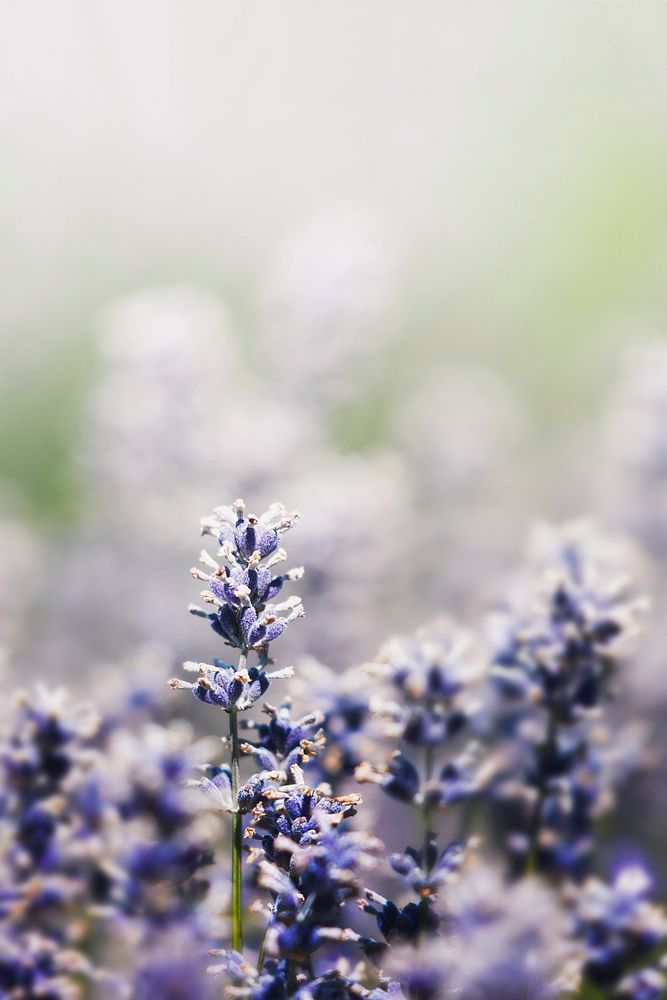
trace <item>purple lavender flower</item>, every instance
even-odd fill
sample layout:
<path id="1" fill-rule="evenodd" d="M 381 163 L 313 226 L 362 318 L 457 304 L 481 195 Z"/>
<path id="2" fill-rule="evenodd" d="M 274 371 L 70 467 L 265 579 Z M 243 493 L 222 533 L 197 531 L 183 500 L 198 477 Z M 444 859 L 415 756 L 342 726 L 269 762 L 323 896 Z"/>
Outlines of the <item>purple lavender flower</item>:
<path id="1" fill-rule="evenodd" d="M 374 916 L 386 943 L 416 942 L 437 932 L 441 920 L 433 907 L 440 888 L 458 874 L 470 845 L 453 843 L 439 851 L 434 826 L 436 810 L 448 808 L 456 803 L 476 796 L 488 781 L 492 762 L 486 761 L 478 742 L 466 738 L 478 710 L 477 690 L 482 673 L 470 653 L 468 641 L 451 623 L 443 620 L 411 637 L 388 642 L 368 671 L 386 682 L 387 695 L 371 699 L 371 709 L 386 719 L 385 737 L 399 742 L 385 763 L 379 766 L 363 761 L 356 769 L 357 780 L 376 783 L 391 797 L 413 807 L 420 847 L 409 846 L 391 858 L 391 866 L 417 897 L 416 901 L 396 902 L 366 888 L 364 909 Z M 369 956 L 383 949 L 377 941 L 365 940 L 363 947 Z"/>
<path id="2" fill-rule="evenodd" d="M 650 967 L 628 975 L 619 984 L 615 994 L 616 1000 L 662 1000 L 667 984 L 667 980 L 662 972 L 656 968 Z"/>
<path id="3" fill-rule="evenodd" d="M 615 562 L 616 551 L 586 523 L 572 523 L 559 531 L 547 530 L 535 539 L 538 544 L 537 577 L 528 593 L 520 597 L 499 625 L 494 662 L 494 678 L 507 695 L 527 699 L 553 714 L 559 723 L 572 723 L 608 697 L 610 682 L 623 645 L 634 633 L 646 602 L 633 596 L 629 582 Z"/>
<path id="4" fill-rule="evenodd" d="M 419 1000 L 443 1000 L 451 996 L 467 1000 L 515 1000 L 519 997 L 529 1000 L 553 1000 L 577 984 L 578 964 L 576 951 L 568 940 L 567 919 L 553 896 L 535 882 L 525 881 L 510 889 L 493 871 L 473 866 L 463 877 L 452 882 L 437 907 L 446 921 L 446 933 L 422 943 L 418 948 L 405 944 L 390 951 L 382 959 L 383 971 L 397 981 L 405 996 Z"/>
<path id="5" fill-rule="evenodd" d="M 667 941 L 667 918 L 663 910 L 647 900 L 651 885 L 651 879 L 643 868 L 634 866 L 621 870 L 611 886 L 594 877 L 571 892 L 577 936 L 583 941 L 586 949 L 585 974 L 591 982 L 606 989 L 616 987 L 625 978 L 626 989 L 630 981 L 625 977 L 643 961 L 650 961 L 655 949 Z"/>
<path id="6" fill-rule="evenodd" d="M 289 514 L 281 504 L 275 504 L 261 516 L 246 515 L 244 502 L 238 499 L 233 507 L 218 507 L 212 516 L 202 519 L 202 533 L 214 536 L 220 544 L 219 563 L 203 551 L 200 559 L 208 572 L 193 567 L 192 576 L 209 584 L 201 597 L 216 610 L 208 612 L 197 606 L 190 607 L 192 613 L 209 621 L 213 629 L 227 644 L 240 650 L 241 658 L 238 667 L 216 658 L 212 664 L 185 662 L 184 669 L 200 674 L 196 682 L 189 682 L 175 678 L 169 682 L 173 689 L 189 689 L 198 700 L 230 712 L 246 710 L 266 693 L 272 679 L 291 676 L 292 668 L 271 672 L 266 670 L 269 644 L 280 637 L 290 623 L 304 614 L 300 599 L 294 596 L 276 604 L 271 602 L 279 593 L 284 583 L 302 577 L 303 569 L 297 568 L 282 574 L 272 574 L 272 568 L 286 558 L 284 550 L 278 548 L 279 536 L 290 528 L 298 518 L 297 512 Z M 258 665 L 248 665 L 247 657 L 250 650 L 257 652 Z"/>
<path id="7" fill-rule="evenodd" d="M 618 570 L 615 546 L 609 546 L 587 524 L 572 524 L 559 531 L 545 531 L 539 538 L 537 565 L 526 591 L 520 594 L 500 623 L 496 639 L 493 679 L 505 707 L 504 715 L 506 766 L 497 787 L 500 809 L 509 828 L 508 842 L 517 871 L 528 866 L 582 877 L 586 872 L 592 848 L 595 819 L 610 799 L 608 752 L 599 742 L 600 725 L 592 719 L 608 698 L 623 644 L 632 636 L 644 602 L 634 596 L 626 578 Z"/>

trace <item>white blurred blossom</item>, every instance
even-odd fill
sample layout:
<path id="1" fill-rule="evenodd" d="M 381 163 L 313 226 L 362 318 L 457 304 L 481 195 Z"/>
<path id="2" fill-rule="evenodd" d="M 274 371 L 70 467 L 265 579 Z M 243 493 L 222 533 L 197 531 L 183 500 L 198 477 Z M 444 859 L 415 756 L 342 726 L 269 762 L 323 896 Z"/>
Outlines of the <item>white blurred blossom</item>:
<path id="1" fill-rule="evenodd" d="M 298 397 L 301 404 L 317 409 L 326 409 L 346 400 L 368 380 L 380 349 L 387 341 L 389 319 L 394 301 L 395 278 L 393 260 L 387 249 L 387 239 L 378 221 L 369 213 L 349 205 L 336 205 L 322 212 L 291 232 L 277 250 L 266 281 L 261 328 L 257 346 L 259 360 L 269 357 L 279 392 L 289 398 Z"/>

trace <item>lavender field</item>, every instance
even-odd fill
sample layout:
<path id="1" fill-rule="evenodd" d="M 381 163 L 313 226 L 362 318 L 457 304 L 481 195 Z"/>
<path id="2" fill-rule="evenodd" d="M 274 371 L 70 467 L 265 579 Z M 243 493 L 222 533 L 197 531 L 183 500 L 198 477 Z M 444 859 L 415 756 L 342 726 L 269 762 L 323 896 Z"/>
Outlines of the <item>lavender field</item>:
<path id="1" fill-rule="evenodd" d="M 667 996 L 667 668 L 667 64 L 664 59 L 665 9 L 651 4 L 453 4 L 277 5 L 73 2 L 5 7 L 0 38 L 1 244 L 5 259 L 0 330 L 0 1000 L 664 1000 Z"/>

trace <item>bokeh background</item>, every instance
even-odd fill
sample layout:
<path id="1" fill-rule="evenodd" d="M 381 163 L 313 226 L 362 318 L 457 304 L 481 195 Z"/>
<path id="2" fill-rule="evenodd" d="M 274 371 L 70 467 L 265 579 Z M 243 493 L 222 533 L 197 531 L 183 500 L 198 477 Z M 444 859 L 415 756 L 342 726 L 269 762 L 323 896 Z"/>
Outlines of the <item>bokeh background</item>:
<path id="1" fill-rule="evenodd" d="M 105 689 L 129 675 L 166 676 L 162 661 L 211 654 L 182 608 L 195 596 L 186 570 L 197 556 L 197 516 L 242 493 L 254 507 L 277 498 L 304 511 L 294 558 L 307 564 L 304 598 L 309 612 L 297 646 L 338 668 L 368 659 L 388 632 L 413 626 L 446 609 L 478 619 L 499 595 L 533 519 L 591 515 L 631 534 L 660 622 L 667 516 L 667 116 L 666 7 L 654 3 L 448 4 L 256 4 L 85 2 L 4 4 L 0 39 L 0 245 L 2 252 L 0 403 L 1 642 L 7 665 Z M 636 705 L 661 705 L 661 643 L 656 625 L 633 676 Z"/>
<path id="2" fill-rule="evenodd" d="M 389 341 L 380 358 L 386 392 L 400 395 L 407 377 L 442 359 L 480 360 L 509 379 L 526 409 L 533 444 L 553 448 L 593 411 L 619 362 L 619 349 L 649 327 L 661 331 L 665 307 L 667 172 L 665 10 L 662 4 L 413 4 L 409 10 L 378 2 L 329 8 L 306 3 L 239 5 L 203 0 L 195 5 L 146 0 L 142 4 L 85 2 L 5 4 L 0 40 L 1 232 L 3 287 L 0 315 L 3 346 L 0 457 L 7 500 L 52 529 L 76 513 L 79 496 L 71 445 L 82 420 L 82 400 L 95 372 L 95 316 L 109 300 L 145 285 L 185 281 L 203 286 L 224 298 L 240 338 L 250 339 L 258 327 L 258 292 L 281 244 L 296 227 L 344 203 L 372 216 L 396 268 L 392 281 L 394 301 L 381 323 Z M 339 431 L 354 446 L 380 432 L 372 412 L 363 426 Z"/>

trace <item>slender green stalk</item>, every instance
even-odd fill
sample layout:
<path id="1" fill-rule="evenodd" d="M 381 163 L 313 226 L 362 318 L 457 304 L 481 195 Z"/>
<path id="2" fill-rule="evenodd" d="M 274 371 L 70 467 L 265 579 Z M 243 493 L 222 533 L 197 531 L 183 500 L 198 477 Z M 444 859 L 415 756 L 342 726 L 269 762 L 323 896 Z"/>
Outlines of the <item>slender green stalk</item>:
<path id="1" fill-rule="evenodd" d="M 229 720 L 230 754 L 232 799 L 234 807 L 232 813 L 232 949 L 241 952 L 243 947 L 242 879 L 242 856 L 243 828 L 242 815 L 238 807 L 238 793 L 240 781 L 240 751 L 238 731 L 238 711 L 234 708 L 228 712 Z M 247 653 L 244 649 L 240 655 L 239 670 L 245 668 Z"/>
<path id="2" fill-rule="evenodd" d="M 425 796 L 422 808 L 422 837 L 424 870 L 429 874 L 431 865 L 428 861 L 432 820 L 432 807 Z M 432 747 L 425 748 L 424 767 L 424 788 L 430 781 L 432 776 L 433 766 L 433 751 Z"/>
<path id="3" fill-rule="evenodd" d="M 266 946 L 266 933 L 262 939 L 261 945 L 260 945 L 258 953 L 257 966 L 257 970 L 260 974 L 262 972 L 264 963 Z"/>
<path id="4" fill-rule="evenodd" d="M 529 834 L 529 847 L 526 859 L 525 874 L 530 875 L 536 874 L 538 857 L 539 841 L 547 790 L 547 780 L 543 765 L 540 770 L 540 780 L 537 791 L 537 796 L 530 821 Z M 552 708 L 549 713 L 546 741 L 543 747 L 543 755 L 547 761 L 552 757 L 557 744 L 558 726 L 555 712 Z"/>
<path id="5" fill-rule="evenodd" d="M 422 866 L 426 874 L 430 874 L 431 866 L 429 859 L 430 849 L 430 837 L 432 821 L 432 808 L 425 794 L 421 809 Z M 424 758 L 424 780 L 423 785 L 425 792 L 432 775 L 433 765 L 433 751 L 432 747 L 426 747 Z M 429 905 L 429 897 L 422 897 L 419 902 L 419 916 L 420 928 L 422 932 L 426 930 L 428 925 Z"/>

